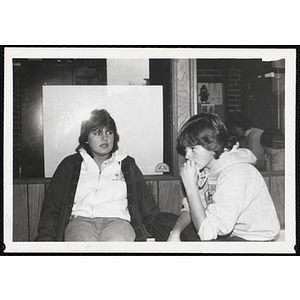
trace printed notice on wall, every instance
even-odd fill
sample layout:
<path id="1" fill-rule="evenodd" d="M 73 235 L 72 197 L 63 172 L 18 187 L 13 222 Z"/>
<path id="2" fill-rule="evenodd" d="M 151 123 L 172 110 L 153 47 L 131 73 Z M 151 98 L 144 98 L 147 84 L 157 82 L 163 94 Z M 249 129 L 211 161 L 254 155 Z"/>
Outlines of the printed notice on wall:
<path id="1" fill-rule="evenodd" d="M 215 105 L 222 105 L 223 103 L 223 83 L 211 83 L 205 82 L 207 83 L 198 83 L 198 103 L 207 103 Z"/>
<path id="2" fill-rule="evenodd" d="M 144 175 L 159 174 L 155 172 L 155 166 L 163 161 L 163 113 L 162 90 L 162 86 L 43 86 L 43 112 L 44 134 L 44 143 L 45 177 L 52 177 L 55 170 L 64 157 L 74 153 L 78 143 L 78 138 L 80 134 L 80 127 L 83 120 L 88 119 L 92 110 L 97 109 L 106 109 L 115 120 L 120 137 L 119 146 L 119 151 L 125 151 L 136 160 L 136 162 Z"/>

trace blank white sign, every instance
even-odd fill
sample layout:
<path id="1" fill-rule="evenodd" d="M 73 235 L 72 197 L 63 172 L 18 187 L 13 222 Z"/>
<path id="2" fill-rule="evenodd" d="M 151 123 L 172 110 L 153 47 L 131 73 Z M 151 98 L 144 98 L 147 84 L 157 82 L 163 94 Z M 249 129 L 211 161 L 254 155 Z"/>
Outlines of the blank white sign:
<path id="1" fill-rule="evenodd" d="M 51 177 L 61 160 L 68 155 L 75 153 L 75 150 L 78 145 L 78 138 L 80 134 L 80 127 L 83 120 L 88 119 L 92 110 L 97 109 L 106 109 L 115 120 L 120 137 L 119 150 L 128 152 L 129 155 L 133 157 L 144 175 L 148 175 L 155 174 L 155 166 L 159 163 L 163 161 L 163 113 L 162 90 L 162 86 L 43 86 L 43 115 L 44 143 L 45 177 Z"/>

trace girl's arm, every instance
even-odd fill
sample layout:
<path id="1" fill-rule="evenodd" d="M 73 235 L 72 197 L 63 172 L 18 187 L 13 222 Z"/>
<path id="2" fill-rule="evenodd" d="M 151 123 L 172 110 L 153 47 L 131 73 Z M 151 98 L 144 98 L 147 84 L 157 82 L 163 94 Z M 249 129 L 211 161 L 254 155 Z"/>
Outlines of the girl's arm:
<path id="1" fill-rule="evenodd" d="M 191 218 L 195 227 L 197 231 L 198 232 L 202 223 L 206 217 L 206 215 L 202 204 L 198 193 L 197 188 L 195 190 L 193 189 L 189 189 L 191 190 L 187 191 L 187 197 L 189 202 Z"/>
<path id="2" fill-rule="evenodd" d="M 183 230 L 191 223 L 191 217 L 189 212 L 187 211 L 182 211 L 179 216 L 176 222 L 174 227 L 170 233 L 169 237 L 167 241 L 172 242 L 176 242 L 176 241 L 180 242 L 180 235 Z"/>
<path id="3" fill-rule="evenodd" d="M 190 208 L 191 220 L 192 218 L 193 223 L 196 228 L 197 232 L 198 232 L 202 223 L 206 217 L 205 211 L 200 199 L 200 198 L 197 185 L 198 171 L 195 166 L 195 162 L 191 161 L 188 160 L 183 166 L 181 173 L 181 176 L 186 192 Z"/>

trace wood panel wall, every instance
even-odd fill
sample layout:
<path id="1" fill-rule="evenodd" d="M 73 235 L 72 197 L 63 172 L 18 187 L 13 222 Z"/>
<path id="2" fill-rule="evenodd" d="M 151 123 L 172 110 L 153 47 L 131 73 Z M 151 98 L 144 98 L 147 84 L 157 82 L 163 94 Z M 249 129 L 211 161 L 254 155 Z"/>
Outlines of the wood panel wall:
<path id="1" fill-rule="evenodd" d="M 46 190 L 48 187 L 49 183 L 42 182 L 40 183 L 32 183 L 28 184 L 24 183 L 21 184 L 15 183 L 13 187 L 13 241 L 33 241 L 37 235 L 37 229 L 42 206 Z M 153 195 L 156 202 L 159 206 L 161 211 L 170 212 L 177 214 L 179 214 L 181 209 L 181 202 L 183 197 L 183 193 L 181 187 L 181 182 L 178 180 L 163 181 L 151 180 L 146 180 L 147 183 Z"/>
<path id="2" fill-rule="evenodd" d="M 29 241 L 33 241 L 37 235 L 37 230 L 42 204 L 46 190 L 49 184 L 49 179 L 27 183 L 22 180 L 14 184 L 13 189 L 13 242 Z M 154 196 L 155 200 L 158 204 L 161 211 L 164 212 L 170 212 L 176 214 L 180 214 L 182 199 L 184 196 L 180 179 L 168 180 L 146 180 L 148 185 Z M 277 212 L 281 227 L 281 229 L 285 229 L 285 201 L 284 176 L 283 172 L 269 172 L 263 176 L 269 189 Z"/>
<path id="3" fill-rule="evenodd" d="M 28 196 L 27 191 L 28 185 L 26 184 L 22 184 L 18 185 L 14 185 L 13 188 L 13 241 L 28 241 L 29 239 L 29 233 L 28 210 Z M 40 201 L 40 199 L 35 199 L 35 201 Z"/>
<path id="4" fill-rule="evenodd" d="M 275 208 L 276 209 L 279 220 L 281 227 L 281 229 L 285 229 L 285 182 L 284 177 L 280 176 L 278 177 L 269 177 L 270 182 L 270 186 L 269 188 L 271 196 L 274 202 Z"/>

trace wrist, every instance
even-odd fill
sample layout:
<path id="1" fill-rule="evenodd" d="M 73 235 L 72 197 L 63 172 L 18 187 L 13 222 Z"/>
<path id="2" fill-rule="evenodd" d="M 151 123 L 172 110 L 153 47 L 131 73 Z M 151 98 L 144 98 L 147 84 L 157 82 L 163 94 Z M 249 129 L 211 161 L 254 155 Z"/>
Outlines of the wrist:
<path id="1" fill-rule="evenodd" d="M 193 192 L 198 191 L 198 187 L 196 182 L 189 182 L 185 184 L 184 185 L 185 189 L 187 193 L 192 192 L 190 193 L 195 193 Z"/>
<path id="2" fill-rule="evenodd" d="M 171 232 L 170 230 L 170 236 L 180 236 L 181 233 L 180 230 L 175 228 L 175 230 L 174 228 Z"/>
<path id="3" fill-rule="evenodd" d="M 188 201 L 189 202 L 193 201 L 197 201 L 198 203 L 199 197 L 198 188 L 196 185 L 195 187 L 187 188 L 186 189 L 186 194 Z"/>

